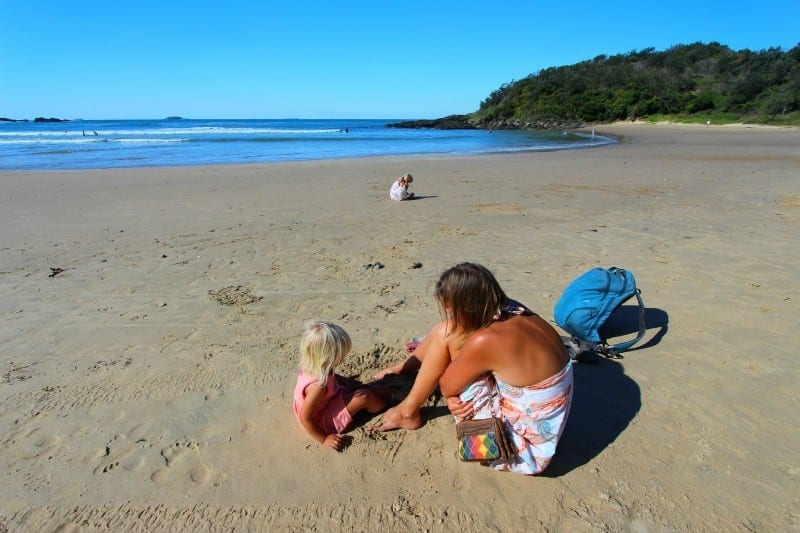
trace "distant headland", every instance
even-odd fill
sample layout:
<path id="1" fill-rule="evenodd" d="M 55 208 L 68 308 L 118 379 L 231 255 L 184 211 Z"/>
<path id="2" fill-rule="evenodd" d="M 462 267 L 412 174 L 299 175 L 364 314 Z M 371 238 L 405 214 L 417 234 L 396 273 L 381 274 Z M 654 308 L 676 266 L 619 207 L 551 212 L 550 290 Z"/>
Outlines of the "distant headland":
<path id="1" fill-rule="evenodd" d="M 738 122 L 780 125 L 800 125 L 800 44 L 789 50 L 774 48 L 759 51 L 735 50 L 716 42 L 674 46 L 662 52 L 651 48 L 610 56 L 602 55 L 573 65 L 547 68 L 501 86 L 482 101 L 477 111 L 464 115 L 454 115 L 431 120 L 420 120 L 387 124 L 387 127 L 453 129 L 523 129 L 564 130 L 586 125 L 628 120 L 665 121 L 711 124 Z"/>
<path id="2" fill-rule="evenodd" d="M 42 117 L 38 117 L 33 120 L 33 122 L 51 122 L 55 123 L 62 122 L 71 122 L 67 119 L 61 119 L 52 117 L 48 118 Z M 27 119 L 13 119 L 4 117 L 0 117 L 0 122 L 31 122 Z"/>

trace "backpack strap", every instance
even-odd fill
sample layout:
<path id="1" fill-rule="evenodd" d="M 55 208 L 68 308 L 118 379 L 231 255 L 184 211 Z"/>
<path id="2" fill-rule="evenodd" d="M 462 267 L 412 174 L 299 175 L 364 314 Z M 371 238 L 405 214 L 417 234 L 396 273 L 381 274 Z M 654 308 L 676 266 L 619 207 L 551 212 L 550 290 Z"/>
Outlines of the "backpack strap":
<path id="1" fill-rule="evenodd" d="M 645 307 L 641 295 L 641 290 L 637 288 L 635 294 L 638 302 L 639 310 L 639 328 L 637 337 L 631 340 L 607 346 L 598 347 L 598 351 L 606 356 L 622 358 L 621 357 L 620 353 L 628 350 L 645 336 L 646 332 L 645 315 Z"/>

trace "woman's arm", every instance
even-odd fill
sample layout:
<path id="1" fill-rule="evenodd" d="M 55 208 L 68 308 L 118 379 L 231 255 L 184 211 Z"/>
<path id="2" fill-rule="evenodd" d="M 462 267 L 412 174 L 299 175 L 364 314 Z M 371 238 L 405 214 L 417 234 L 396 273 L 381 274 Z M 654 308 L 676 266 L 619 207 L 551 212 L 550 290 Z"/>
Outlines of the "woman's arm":
<path id="1" fill-rule="evenodd" d="M 485 372 L 493 370 L 491 357 L 489 352 L 486 348 L 489 340 L 482 333 L 475 333 L 462 348 L 458 357 L 449 365 L 439 381 L 440 389 L 445 398 L 459 395 L 465 388 Z"/>
<path id="2" fill-rule="evenodd" d="M 311 383 L 305 388 L 306 393 L 305 400 L 298 417 L 301 424 L 308 433 L 316 440 L 325 446 L 338 450 L 342 448 L 344 441 L 342 435 L 331 434 L 327 435 L 314 420 L 313 416 L 323 405 L 324 399 L 327 389 L 316 383 Z M 328 379 L 336 379 L 333 375 Z"/>

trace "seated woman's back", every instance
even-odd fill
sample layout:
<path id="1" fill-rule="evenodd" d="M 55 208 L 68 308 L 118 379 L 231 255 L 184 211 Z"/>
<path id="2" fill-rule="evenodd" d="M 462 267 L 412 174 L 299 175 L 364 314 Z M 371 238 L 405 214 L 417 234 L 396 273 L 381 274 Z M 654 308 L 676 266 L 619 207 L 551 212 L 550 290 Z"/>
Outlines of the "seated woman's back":
<path id="1" fill-rule="evenodd" d="M 505 320 L 494 322 L 489 326 L 470 335 L 460 351 L 459 356 L 480 357 L 497 377 L 504 382 L 517 387 L 524 387 L 534 385 L 556 374 L 563 369 L 570 358 L 562 340 L 554 328 L 536 314 L 525 315 L 513 316 Z"/>

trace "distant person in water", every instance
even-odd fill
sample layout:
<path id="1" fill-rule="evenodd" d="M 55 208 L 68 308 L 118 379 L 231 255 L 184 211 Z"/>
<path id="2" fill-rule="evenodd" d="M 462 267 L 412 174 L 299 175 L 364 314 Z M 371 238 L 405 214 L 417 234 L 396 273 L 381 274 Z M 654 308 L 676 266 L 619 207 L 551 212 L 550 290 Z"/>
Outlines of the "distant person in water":
<path id="1" fill-rule="evenodd" d="M 414 193 L 408 192 L 408 188 L 413 181 L 413 177 L 409 174 L 405 174 L 393 183 L 389 194 L 391 199 L 397 201 L 409 200 L 414 198 Z"/>

